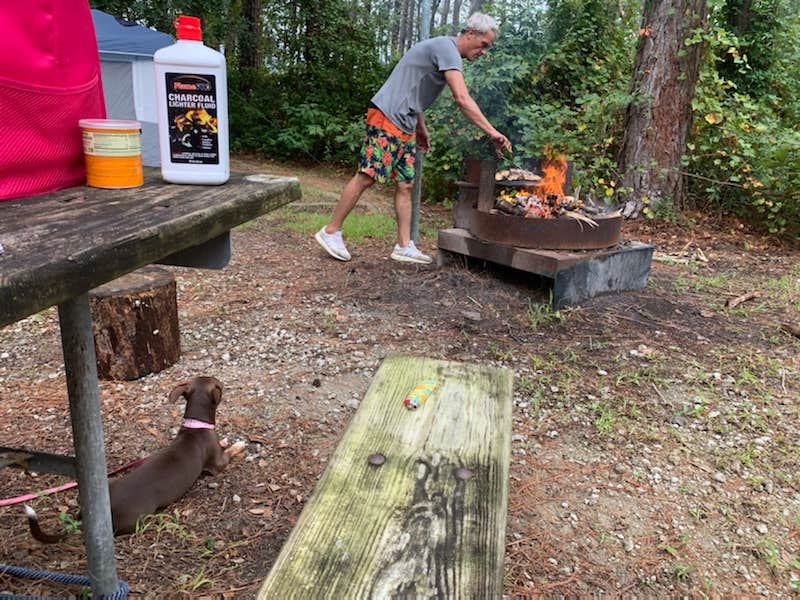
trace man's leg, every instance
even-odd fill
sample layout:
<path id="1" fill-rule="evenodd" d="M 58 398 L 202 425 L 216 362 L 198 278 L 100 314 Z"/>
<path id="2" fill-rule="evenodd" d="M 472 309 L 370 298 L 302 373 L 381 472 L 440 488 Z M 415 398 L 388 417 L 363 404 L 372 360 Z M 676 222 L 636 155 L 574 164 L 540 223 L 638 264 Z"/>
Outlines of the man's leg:
<path id="1" fill-rule="evenodd" d="M 318 242 L 332 257 L 342 261 L 349 261 L 351 256 L 344 243 L 342 236 L 341 229 L 345 219 L 355 206 L 363 192 L 374 183 L 373 178 L 359 171 L 346 185 L 332 215 L 330 222 L 315 234 L 315 238 Z"/>
<path id="2" fill-rule="evenodd" d="M 324 228 L 326 233 L 331 234 L 341 230 L 345 219 L 354 208 L 364 191 L 374 184 L 374 180 L 363 172 L 357 172 L 346 185 L 335 208 L 330 221 Z"/>
<path id="3" fill-rule="evenodd" d="M 410 240 L 411 217 L 412 209 L 412 195 L 413 183 L 405 182 L 396 183 L 395 198 L 395 207 L 397 226 L 398 245 L 402 247 L 407 247 Z"/>
<path id="4" fill-rule="evenodd" d="M 412 206 L 412 197 L 413 182 L 398 182 L 395 194 L 395 206 L 398 235 L 398 243 L 393 250 L 391 258 L 397 261 L 422 264 L 428 264 L 432 262 L 432 258 L 424 254 L 417 249 L 410 238 L 410 233 Z"/>

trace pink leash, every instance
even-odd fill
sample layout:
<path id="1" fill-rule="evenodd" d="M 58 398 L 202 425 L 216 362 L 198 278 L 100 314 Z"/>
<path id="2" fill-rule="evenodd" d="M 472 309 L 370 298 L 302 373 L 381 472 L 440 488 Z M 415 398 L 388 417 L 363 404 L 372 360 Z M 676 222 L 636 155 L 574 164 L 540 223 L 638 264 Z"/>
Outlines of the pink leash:
<path id="1" fill-rule="evenodd" d="M 72 481 L 61 485 L 50 488 L 38 493 L 28 494 L 11 498 L 0 499 L 0 507 L 13 505 L 35 499 L 35 498 L 48 495 L 76 487 L 78 482 Z M 121 467 L 109 473 L 109 477 L 131 468 L 138 466 L 144 462 L 147 458 L 142 458 Z"/>

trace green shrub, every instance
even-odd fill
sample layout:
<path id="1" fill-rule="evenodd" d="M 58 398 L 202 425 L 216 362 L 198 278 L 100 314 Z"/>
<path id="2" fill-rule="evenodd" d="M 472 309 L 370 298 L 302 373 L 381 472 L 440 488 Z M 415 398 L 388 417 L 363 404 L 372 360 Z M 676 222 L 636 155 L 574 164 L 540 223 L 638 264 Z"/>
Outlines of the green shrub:
<path id="1" fill-rule="evenodd" d="M 700 34 L 708 47 L 707 60 L 703 67 L 693 105 L 694 122 L 684 166 L 688 174 L 689 200 L 693 206 L 703 208 L 712 207 L 736 214 L 772 233 L 800 235 L 800 136 L 796 121 L 800 111 L 800 79 L 796 67 L 800 52 L 797 34 L 800 29 L 800 18 L 791 11 L 787 0 L 754 0 L 748 26 L 735 34 L 724 1 L 716 0 L 711 4 L 713 20 L 708 32 Z M 744 50 L 750 50 L 756 57 L 757 70 L 750 62 Z"/>

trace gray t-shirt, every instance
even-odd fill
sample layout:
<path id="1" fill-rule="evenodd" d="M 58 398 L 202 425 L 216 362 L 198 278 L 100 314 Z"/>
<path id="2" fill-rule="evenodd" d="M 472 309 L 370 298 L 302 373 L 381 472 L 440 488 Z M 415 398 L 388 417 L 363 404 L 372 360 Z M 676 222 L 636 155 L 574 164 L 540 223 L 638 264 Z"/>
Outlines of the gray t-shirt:
<path id="1" fill-rule="evenodd" d="M 454 37 L 442 36 L 425 40 L 412 46 L 396 65 L 389 77 L 371 100 L 393 123 L 406 133 L 414 133 L 417 122 L 417 114 L 423 113 L 434 101 L 446 85 L 443 71 L 452 70 L 462 71 L 462 60 Z"/>

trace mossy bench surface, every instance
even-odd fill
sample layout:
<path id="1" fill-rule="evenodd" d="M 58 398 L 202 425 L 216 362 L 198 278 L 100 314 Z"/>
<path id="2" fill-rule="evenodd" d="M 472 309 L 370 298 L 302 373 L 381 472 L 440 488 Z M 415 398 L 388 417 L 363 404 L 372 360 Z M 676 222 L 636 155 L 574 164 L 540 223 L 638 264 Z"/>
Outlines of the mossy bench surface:
<path id="1" fill-rule="evenodd" d="M 389 356 L 384 361 L 262 587 L 258 598 L 461 598 L 501 598 L 508 487 L 511 423 L 512 373 L 505 369 L 405 356 Z M 441 386 L 416 410 L 407 410 L 402 400 L 423 380 L 438 380 Z"/>

